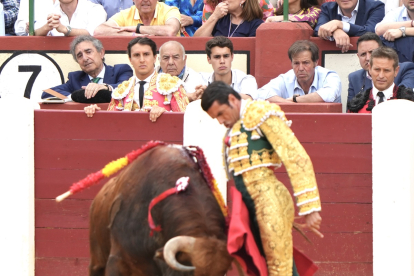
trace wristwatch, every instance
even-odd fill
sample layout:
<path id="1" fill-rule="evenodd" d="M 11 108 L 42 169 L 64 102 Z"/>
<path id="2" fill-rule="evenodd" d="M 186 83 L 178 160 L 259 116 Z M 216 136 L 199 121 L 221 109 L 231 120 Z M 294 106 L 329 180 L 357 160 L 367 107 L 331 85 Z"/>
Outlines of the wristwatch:
<path id="1" fill-rule="evenodd" d="M 404 26 L 400 27 L 399 30 L 401 30 L 403 38 L 404 37 L 406 37 L 406 27 Z"/>
<path id="2" fill-rule="evenodd" d="M 297 103 L 297 102 L 296 98 L 300 96 L 296 94 L 295 94 L 293 96 L 293 102 Z"/>
<path id="3" fill-rule="evenodd" d="M 68 24 L 66 27 L 68 31 L 65 33 L 65 36 L 69 36 L 70 32 L 71 34 L 72 29 Z"/>
<path id="4" fill-rule="evenodd" d="M 143 26 L 145 24 L 139 23 L 136 28 L 136 33 L 140 34 L 140 26 Z"/>

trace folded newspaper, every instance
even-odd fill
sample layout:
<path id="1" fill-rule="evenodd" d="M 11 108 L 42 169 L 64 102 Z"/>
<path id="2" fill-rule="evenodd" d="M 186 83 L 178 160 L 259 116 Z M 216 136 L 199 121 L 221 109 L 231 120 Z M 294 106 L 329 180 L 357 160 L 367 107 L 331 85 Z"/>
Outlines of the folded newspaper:
<path id="1" fill-rule="evenodd" d="M 65 99 L 61 99 L 57 97 L 52 97 L 48 98 L 42 99 L 42 101 L 40 102 L 48 104 L 49 103 L 59 103 L 72 102 L 72 99 L 69 97 Z"/>

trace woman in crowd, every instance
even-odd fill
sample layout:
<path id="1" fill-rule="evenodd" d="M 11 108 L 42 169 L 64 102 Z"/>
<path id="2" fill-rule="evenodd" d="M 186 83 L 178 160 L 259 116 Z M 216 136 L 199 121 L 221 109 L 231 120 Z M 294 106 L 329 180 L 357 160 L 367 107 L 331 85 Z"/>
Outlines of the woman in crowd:
<path id="1" fill-rule="evenodd" d="M 319 4 L 317 0 L 289 0 L 288 5 L 289 3 L 289 18 L 288 16 L 289 21 L 305 21 L 309 23 L 312 28 L 314 28 L 321 12 L 321 8 L 318 8 Z M 278 22 L 283 21 L 283 0 L 278 0 L 279 5 L 275 12 L 276 16 L 272 16 L 266 19 L 266 23 L 271 22 Z"/>
<path id="2" fill-rule="evenodd" d="M 202 17 L 203 24 L 206 22 L 214 11 L 216 7 L 223 0 L 204 0 L 203 16 Z M 273 6 L 270 1 L 271 0 L 258 0 L 263 13 L 263 20 L 266 20 L 268 17 L 273 16 L 274 12 Z"/>
<path id="3" fill-rule="evenodd" d="M 181 14 L 181 36 L 188 37 L 193 36 L 195 31 L 202 25 L 202 16 L 204 4 L 203 0 L 165 0 L 165 4 L 170 6 L 174 6 L 178 8 Z"/>
<path id="4" fill-rule="evenodd" d="M 203 24 L 209 19 L 211 14 L 213 14 L 214 10 L 217 6 L 223 0 L 204 0 L 203 17 Z M 273 6 L 270 0 L 257 0 L 259 1 L 259 5 L 262 10 L 263 14 L 263 20 L 265 20 L 269 17 L 273 15 Z"/>
<path id="5" fill-rule="evenodd" d="M 264 16 L 257 0 L 226 0 L 226 2 L 222 2 L 218 4 L 213 13 L 209 18 L 196 32 L 193 36 L 214 36 L 237 37 L 256 37 L 256 30 L 263 22 L 262 17 Z"/>

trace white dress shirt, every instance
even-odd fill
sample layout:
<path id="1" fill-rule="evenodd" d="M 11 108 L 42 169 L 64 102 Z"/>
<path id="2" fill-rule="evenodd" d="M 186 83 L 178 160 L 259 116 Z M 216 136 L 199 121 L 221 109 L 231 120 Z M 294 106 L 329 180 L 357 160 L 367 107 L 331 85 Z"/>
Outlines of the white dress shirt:
<path id="1" fill-rule="evenodd" d="M 101 5 L 93 3 L 87 0 L 79 0 L 75 11 L 71 18 L 70 23 L 68 17 L 62 10 L 60 6 L 60 2 L 56 1 L 51 10 L 49 10 L 48 14 L 53 13 L 61 15 L 60 21 L 63 26 L 69 26 L 74 29 L 84 29 L 88 31 L 90 35 L 94 36 L 93 35 L 95 28 L 106 21 L 106 13 L 104 9 Z M 43 26 L 47 23 L 47 16 L 36 20 L 35 29 L 37 29 Z M 55 36 L 63 36 L 66 34 L 58 32 L 55 28 L 46 35 Z"/>
<path id="2" fill-rule="evenodd" d="M 355 24 L 356 19 L 358 11 L 359 3 L 359 1 L 358 1 L 356 6 L 352 12 L 351 13 L 351 17 L 345 16 L 342 12 L 341 8 L 338 5 L 338 14 L 342 16 L 343 31 L 347 33 L 349 32 L 350 28 L 350 24 Z"/>
<path id="3" fill-rule="evenodd" d="M 384 102 L 385 102 L 390 99 L 393 95 L 393 92 L 395 84 L 393 82 L 392 85 L 388 88 L 386 90 L 382 91 L 384 94 Z M 378 106 L 378 100 L 379 102 L 380 98 L 377 94 L 379 92 L 380 92 L 374 85 L 372 89 L 372 91 L 376 106 L 377 104 Z"/>
<path id="4" fill-rule="evenodd" d="M 376 30 L 378 26 L 385 23 L 402 22 L 411 20 L 411 19 L 408 14 L 406 7 L 403 4 L 402 6 L 398 8 L 393 10 L 386 14 L 382 21 L 376 24 L 375 29 Z"/>
<path id="5" fill-rule="evenodd" d="M 201 75 L 197 72 L 187 66 L 182 81 L 183 79 L 184 84 L 184 88 L 187 93 L 194 93 L 195 91 L 195 87 L 199 85 L 203 84 L 203 79 Z"/>
<path id="6" fill-rule="evenodd" d="M 339 75 L 335 72 L 320 66 L 316 66 L 313 81 L 309 89 L 308 94 L 313 93 L 317 93 L 326 102 L 334 102 L 341 103 L 341 91 L 342 87 Z M 278 96 L 285 99 L 293 97 L 294 94 L 302 95 L 306 95 L 306 94 L 298 82 L 293 69 L 284 74 L 280 74 L 277 78 L 272 79 L 269 83 L 265 85 L 255 93 L 254 99 L 258 99 L 265 100 L 274 96 Z"/>
<path id="7" fill-rule="evenodd" d="M 231 69 L 232 75 L 232 81 L 231 85 L 232 87 L 236 92 L 244 94 L 249 95 L 255 100 L 256 100 L 255 95 L 258 95 L 255 93 L 257 90 L 257 84 L 256 80 L 254 76 L 245 74 L 245 73 L 240 70 L 236 69 Z M 214 82 L 214 72 L 212 73 L 199 73 L 202 77 L 204 85 L 208 85 L 213 82 Z"/>
<path id="8" fill-rule="evenodd" d="M 104 65 L 103 68 L 99 74 L 96 76 L 100 78 L 98 82 L 96 83 L 98 84 L 102 84 L 104 83 L 105 67 Z M 94 78 L 92 76 L 88 75 L 88 76 L 91 82 Z"/>
<path id="9" fill-rule="evenodd" d="M 16 35 L 21 36 L 27 36 L 28 34 L 26 31 L 26 23 L 29 22 L 29 0 L 20 0 L 20 6 L 17 19 L 15 23 L 15 31 Z M 35 0 L 34 3 L 34 17 L 35 23 L 40 20 L 43 21 L 47 18 L 48 15 L 53 8 L 53 0 Z"/>

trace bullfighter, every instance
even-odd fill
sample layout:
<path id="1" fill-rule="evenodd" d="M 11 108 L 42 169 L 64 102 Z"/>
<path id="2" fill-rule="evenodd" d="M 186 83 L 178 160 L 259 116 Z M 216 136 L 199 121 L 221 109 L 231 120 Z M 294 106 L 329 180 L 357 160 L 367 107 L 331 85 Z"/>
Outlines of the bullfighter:
<path id="1" fill-rule="evenodd" d="M 233 177 L 236 188 L 241 192 L 243 200 L 249 211 L 252 231 L 261 253 L 265 255 L 269 276 L 293 275 L 293 259 L 292 228 L 295 210 L 292 199 L 286 187 L 275 177 L 274 170 L 284 164 L 289 175 L 300 216 L 304 216 L 306 221 L 305 226 L 322 238 L 324 236 L 319 232 L 321 221 L 321 204 L 313 167 L 309 157 L 289 127 L 291 122 L 287 120 L 279 106 L 265 101 L 254 101 L 241 99 L 240 95 L 229 86 L 221 82 L 213 82 L 206 89 L 202 97 L 201 103 L 203 110 L 229 129 L 224 141 L 226 150 L 225 159 L 228 171 Z"/>

